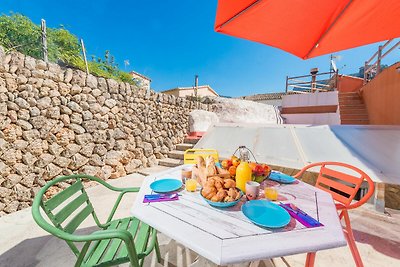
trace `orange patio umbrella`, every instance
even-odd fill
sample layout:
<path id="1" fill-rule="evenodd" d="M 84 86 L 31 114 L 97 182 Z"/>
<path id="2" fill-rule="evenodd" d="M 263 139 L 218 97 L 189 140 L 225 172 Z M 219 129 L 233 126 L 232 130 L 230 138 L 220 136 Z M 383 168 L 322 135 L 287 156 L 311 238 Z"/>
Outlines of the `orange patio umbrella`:
<path id="1" fill-rule="evenodd" d="M 389 39 L 400 37 L 400 0 L 274 0 L 219 0 L 215 24 L 215 31 L 234 36 L 254 41 L 279 48 L 304 59 L 310 58 L 338 51 Z"/>

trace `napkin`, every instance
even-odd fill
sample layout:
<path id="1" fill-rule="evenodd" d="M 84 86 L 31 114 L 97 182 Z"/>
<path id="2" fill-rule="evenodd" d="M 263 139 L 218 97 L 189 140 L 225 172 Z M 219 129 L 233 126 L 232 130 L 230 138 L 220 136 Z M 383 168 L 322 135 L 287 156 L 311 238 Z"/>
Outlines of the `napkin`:
<path id="1" fill-rule="evenodd" d="M 279 204 L 279 206 L 280 206 L 286 210 L 290 215 L 306 227 L 308 228 L 312 228 L 322 226 L 324 225 L 317 220 L 310 216 L 306 213 L 300 209 L 294 210 L 290 207 L 290 204 Z"/>

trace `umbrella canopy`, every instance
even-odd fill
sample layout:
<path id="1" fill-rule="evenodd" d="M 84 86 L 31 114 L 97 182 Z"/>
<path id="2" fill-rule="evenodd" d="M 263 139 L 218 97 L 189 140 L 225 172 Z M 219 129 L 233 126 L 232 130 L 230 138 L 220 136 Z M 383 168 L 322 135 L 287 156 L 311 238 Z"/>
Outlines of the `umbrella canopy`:
<path id="1" fill-rule="evenodd" d="M 342 50 L 398 37 L 400 36 L 400 0 L 235 0 L 219 0 L 215 25 L 215 31 L 265 44 L 279 48 L 304 59 L 310 58 Z"/>

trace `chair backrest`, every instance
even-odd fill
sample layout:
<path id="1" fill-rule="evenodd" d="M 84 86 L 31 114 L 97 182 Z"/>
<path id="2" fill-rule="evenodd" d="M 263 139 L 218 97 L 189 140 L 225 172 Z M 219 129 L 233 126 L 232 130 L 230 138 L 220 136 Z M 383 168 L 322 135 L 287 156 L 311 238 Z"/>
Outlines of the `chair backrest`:
<path id="1" fill-rule="evenodd" d="M 331 194 L 335 201 L 339 202 L 348 209 L 350 209 L 358 207 L 365 203 L 372 195 L 374 191 L 374 184 L 371 178 L 363 171 L 351 165 L 338 162 L 321 162 L 305 166 L 309 168 L 320 165 L 320 171 L 315 186 Z M 360 200 L 352 204 L 353 200 L 364 181 L 366 181 L 369 186 L 367 194 L 363 196 Z M 351 170 L 356 176 L 337 170 L 338 167 Z"/>
<path id="2" fill-rule="evenodd" d="M 213 149 L 189 149 L 184 152 L 184 164 L 195 164 L 196 162 L 196 158 L 199 156 L 203 156 L 201 157 L 205 158 L 208 156 L 212 156 L 215 160 L 215 162 L 218 162 L 219 160 L 218 154 L 217 150 Z"/>
<path id="3" fill-rule="evenodd" d="M 35 220 L 41 227 L 52 234 L 64 239 L 75 254 L 78 255 L 79 251 L 73 242 L 65 239 L 61 233 L 57 229 L 69 234 L 73 234 L 83 221 L 91 214 L 98 225 L 99 223 L 98 219 L 94 211 L 93 207 L 83 186 L 81 178 L 78 174 L 73 176 L 68 176 L 60 177 L 46 184 L 38 193 L 35 197 L 34 204 L 32 207 L 32 213 Z M 44 200 L 44 196 L 48 188 L 60 182 L 71 178 L 76 180 L 73 184 L 47 200 Z M 48 224 L 41 214 L 39 209 L 42 209 L 53 225 Z"/>

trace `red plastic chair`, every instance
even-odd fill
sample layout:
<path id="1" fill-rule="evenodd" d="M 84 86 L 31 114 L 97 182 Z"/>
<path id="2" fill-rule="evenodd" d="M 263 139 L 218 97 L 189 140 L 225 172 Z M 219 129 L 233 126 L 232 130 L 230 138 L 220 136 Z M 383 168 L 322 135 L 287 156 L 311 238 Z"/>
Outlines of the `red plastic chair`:
<path id="1" fill-rule="evenodd" d="M 298 178 L 306 171 L 311 168 L 319 166 L 320 168 L 319 174 L 315 186 L 331 194 L 336 203 L 336 208 L 338 211 L 340 220 L 344 219 L 344 223 L 343 230 L 352 254 L 357 267 L 362 267 L 363 263 L 356 245 L 352 230 L 348 213 L 348 210 L 356 208 L 367 202 L 374 192 L 374 184 L 371 178 L 363 171 L 351 165 L 338 162 L 320 162 L 318 163 L 314 163 L 306 166 L 298 173 L 293 177 Z M 364 181 L 368 183 L 369 188 L 367 193 L 358 202 L 352 202 L 358 191 Z M 328 166 L 343 167 L 351 170 L 358 174 L 357 176 L 350 175 L 327 167 Z M 313 266 L 315 259 L 315 252 L 311 252 L 307 254 L 306 266 Z"/>

